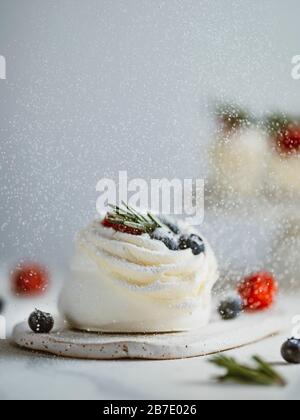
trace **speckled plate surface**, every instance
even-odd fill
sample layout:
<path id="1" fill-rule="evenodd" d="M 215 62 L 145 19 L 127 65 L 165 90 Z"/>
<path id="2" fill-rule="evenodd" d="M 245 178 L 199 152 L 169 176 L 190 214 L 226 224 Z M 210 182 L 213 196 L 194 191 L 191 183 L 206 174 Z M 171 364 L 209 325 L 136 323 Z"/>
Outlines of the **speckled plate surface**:
<path id="1" fill-rule="evenodd" d="M 17 345 L 29 349 L 49 353 L 58 356 L 71 358 L 108 360 L 115 359 L 145 359 L 160 360 L 188 358 L 212 354 L 247 345 L 258 341 L 283 331 L 289 327 L 289 321 L 284 313 L 269 312 L 265 313 L 244 315 L 235 321 L 220 321 L 214 322 L 202 329 L 182 333 L 135 335 L 121 334 L 103 334 L 74 331 L 66 328 L 58 329 L 49 334 L 35 334 L 30 331 L 26 323 L 18 324 L 13 331 L 13 340 Z"/>

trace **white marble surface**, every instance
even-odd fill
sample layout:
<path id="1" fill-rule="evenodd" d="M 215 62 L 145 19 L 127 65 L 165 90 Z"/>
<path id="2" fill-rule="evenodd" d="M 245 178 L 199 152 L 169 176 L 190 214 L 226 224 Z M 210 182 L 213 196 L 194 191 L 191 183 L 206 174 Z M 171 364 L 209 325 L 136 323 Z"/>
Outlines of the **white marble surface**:
<path id="1" fill-rule="evenodd" d="M 56 326 L 50 334 L 36 334 L 31 331 L 27 322 L 20 323 L 14 328 L 11 339 L 16 344 L 23 348 L 55 355 L 62 357 L 96 360 L 112 360 L 119 359 L 170 360 L 206 356 L 233 349 L 257 342 L 286 330 L 290 323 L 290 316 L 286 314 L 285 309 L 277 309 L 269 312 L 268 318 L 265 313 L 249 314 L 244 314 L 237 319 L 225 323 L 216 312 L 215 317 L 207 326 L 189 331 L 173 333 L 153 334 L 98 334 L 71 330 L 66 324 L 59 319 L 55 321 Z"/>
<path id="2" fill-rule="evenodd" d="M 290 366 L 283 364 L 280 354 L 280 348 L 283 341 L 292 333 L 292 323 L 290 329 L 282 335 L 227 353 L 246 362 L 254 354 L 259 354 L 271 362 L 279 363 L 278 369 L 287 378 L 289 385 L 284 389 L 233 385 L 218 385 L 212 378 L 220 372 L 215 367 L 207 363 L 207 357 L 173 361 L 89 361 L 65 359 L 34 353 L 20 349 L 10 344 L 9 340 L 0 341 L 0 399 L 177 399 L 300 399 L 300 366 Z M 8 323 L 8 335 L 13 324 L 26 319 L 30 311 L 36 306 L 53 311 L 56 299 L 57 287 L 45 298 L 37 301 L 9 299 L 5 313 Z M 288 301 L 291 317 L 300 312 L 299 297 L 295 296 Z M 7 293 L 7 283 L 1 280 L 0 289 L 0 294 Z"/>
<path id="3" fill-rule="evenodd" d="M 56 358 L 49 356 L 35 354 L 12 347 L 9 342 L 0 342 L 0 399 L 197 399 L 299 399 L 300 393 L 300 366 L 278 366 L 279 371 L 287 378 L 289 385 L 285 388 L 270 388 L 234 385 L 218 385 L 211 379 L 219 372 L 208 363 L 206 358 L 198 358 L 179 361 L 148 362 L 140 361 L 82 361 Z M 279 351 L 281 343 L 286 337 L 282 335 L 248 347 L 229 352 L 229 354 L 245 361 L 252 355 L 257 353 L 274 362 L 281 362 Z"/>

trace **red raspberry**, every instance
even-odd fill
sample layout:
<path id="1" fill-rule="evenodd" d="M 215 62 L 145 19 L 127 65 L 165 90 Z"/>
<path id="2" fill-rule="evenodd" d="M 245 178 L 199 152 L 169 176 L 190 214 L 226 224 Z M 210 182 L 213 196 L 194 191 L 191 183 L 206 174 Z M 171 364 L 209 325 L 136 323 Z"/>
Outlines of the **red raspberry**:
<path id="1" fill-rule="evenodd" d="M 298 126 L 290 126 L 287 130 L 280 134 L 278 138 L 278 145 L 281 152 L 285 154 L 292 154 L 299 153 L 300 151 L 300 127 Z"/>
<path id="2" fill-rule="evenodd" d="M 116 231 L 133 235 L 138 236 L 142 235 L 143 232 L 141 230 L 132 228 L 125 225 L 121 224 L 112 223 L 108 218 L 106 218 L 102 221 L 102 225 L 107 228 L 112 228 Z"/>
<path id="3" fill-rule="evenodd" d="M 277 295 L 278 289 L 278 284 L 272 274 L 265 272 L 260 272 L 251 275 L 247 277 L 240 283 L 238 287 L 238 291 L 243 300 L 245 309 L 252 310 L 250 311 L 263 310 L 268 309 L 274 302 Z"/>
<path id="4" fill-rule="evenodd" d="M 29 263 L 18 266 L 12 273 L 12 284 L 13 292 L 18 295 L 23 296 L 37 296 L 43 294 L 46 290 L 49 284 L 49 275 L 46 269 L 38 264 L 32 263 Z"/>

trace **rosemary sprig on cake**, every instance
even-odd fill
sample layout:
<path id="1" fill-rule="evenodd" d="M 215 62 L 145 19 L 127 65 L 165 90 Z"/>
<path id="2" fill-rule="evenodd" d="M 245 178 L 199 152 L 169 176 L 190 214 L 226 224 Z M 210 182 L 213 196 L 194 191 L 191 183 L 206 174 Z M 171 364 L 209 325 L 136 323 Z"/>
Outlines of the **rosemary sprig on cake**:
<path id="1" fill-rule="evenodd" d="M 102 226 L 113 229 L 118 232 L 139 236 L 137 235 L 149 234 L 151 239 L 163 242 L 168 249 L 174 251 L 182 251 L 191 250 L 195 256 L 205 253 L 206 248 L 203 239 L 195 233 L 183 232 L 177 222 L 167 217 L 157 217 L 149 212 L 142 214 L 133 208 L 123 202 L 122 201 L 122 206 L 112 205 L 107 205 L 110 209 L 102 222 Z"/>
<path id="2" fill-rule="evenodd" d="M 219 367 L 223 368 L 227 370 L 226 374 L 217 378 L 221 382 L 236 382 L 246 384 L 253 384 L 265 386 L 285 386 L 286 382 L 270 365 L 259 357 L 255 356 L 251 359 L 256 363 L 256 367 L 252 367 L 248 365 L 244 365 L 239 363 L 233 358 L 228 357 L 224 356 L 218 356 L 210 360 L 211 363 Z"/>
<path id="3" fill-rule="evenodd" d="M 141 235 L 145 233 L 151 234 L 157 229 L 166 227 L 158 218 L 149 212 L 144 215 L 140 213 L 122 201 L 122 207 L 114 205 L 109 204 L 109 208 L 111 209 L 107 214 L 105 219 L 103 223 L 104 226 L 109 227 L 117 228 L 116 230 L 127 233 L 131 233 L 136 235 L 140 234 Z"/>

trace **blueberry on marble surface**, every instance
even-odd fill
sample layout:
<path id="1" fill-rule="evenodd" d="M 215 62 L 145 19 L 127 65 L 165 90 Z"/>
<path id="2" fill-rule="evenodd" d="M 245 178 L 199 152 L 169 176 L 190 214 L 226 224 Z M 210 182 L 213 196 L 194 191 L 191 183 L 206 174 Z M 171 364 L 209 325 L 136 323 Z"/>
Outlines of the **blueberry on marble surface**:
<path id="1" fill-rule="evenodd" d="M 44 312 L 41 311 L 36 309 L 30 316 L 28 322 L 29 326 L 33 332 L 37 333 L 38 334 L 48 334 L 53 329 L 54 325 L 54 320 L 51 314 Z"/>
<path id="2" fill-rule="evenodd" d="M 238 297 L 232 297 L 222 301 L 219 307 L 219 313 L 224 320 L 232 320 L 237 318 L 241 313 L 243 309 L 243 300 Z"/>
<path id="3" fill-rule="evenodd" d="M 291 338 L 284 343 L 281 349 L 281 353 L 284 360 L 291 364 L 300 364 L 300 340 L 295 338 Z"/>

